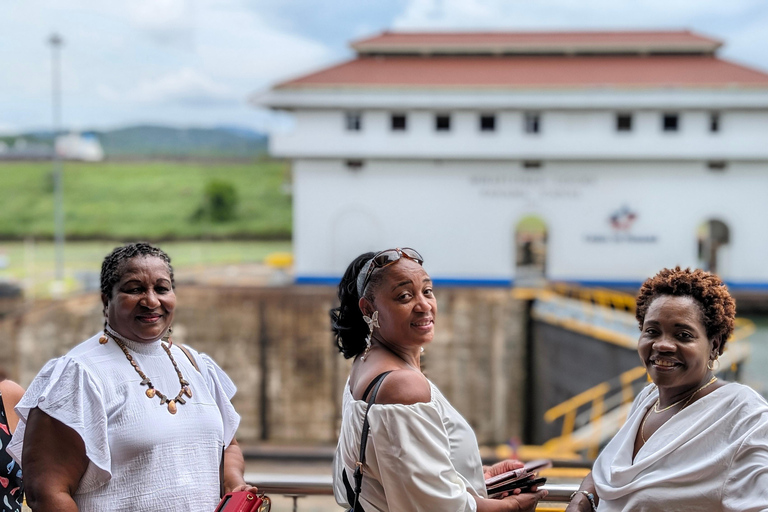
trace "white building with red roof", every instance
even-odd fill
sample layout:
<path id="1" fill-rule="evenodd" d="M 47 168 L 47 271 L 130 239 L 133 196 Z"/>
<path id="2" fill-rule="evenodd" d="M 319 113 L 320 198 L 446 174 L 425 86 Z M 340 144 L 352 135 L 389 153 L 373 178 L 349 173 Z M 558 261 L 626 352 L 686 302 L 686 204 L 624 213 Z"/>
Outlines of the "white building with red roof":
<path id="1" fill-rule="evenodd" d="M 421 251 L 431 274 L 437 282 L 473 285 L 506 285 L 548 279 L 612 286 L 636 284 L 665 266 L 697 266 L 716 270 L 735 289 L 768 289 L 768 233 L 763 224 L 768 215 L 768 74 L 717 57 L 720 41 L 686 31 L 632 32 L 431 33 L 385 33 L 353 43 L 354 59 L 277 85 L 256 100 L 259 104 L 293 113 L 293 130 L 270 138 L 271 154 L 293 161 L 295 271 L 298 282 L 336 283 L 353 256 L 365 251 L 408 245 Z"/>

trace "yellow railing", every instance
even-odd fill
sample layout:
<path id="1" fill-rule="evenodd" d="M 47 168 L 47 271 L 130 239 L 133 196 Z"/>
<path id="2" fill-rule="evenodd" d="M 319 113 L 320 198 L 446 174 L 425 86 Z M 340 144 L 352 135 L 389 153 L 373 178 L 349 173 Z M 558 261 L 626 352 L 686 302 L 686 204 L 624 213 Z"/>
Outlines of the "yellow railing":
<path id="1" fill-rule="evenodd" d="M 636 307 L 635 297 L 629 294 L 608 289 L 600 288 L 590 288 L 564 283 L 551 283 L 548 288 L 557 294 L 576 299 L 596 305 L 605 307 L 616 310 L 625 311 L 634 314 Z"/>
<path id="2" fill-rule="evenodd" d="M 601 421 L 606 411 L 605 402 L 608 395 L 614 396 L 620 392 L 621 398 L 611 410 L 629 403 L 634 399 L 634 386 L 640 379 L 647 379 L 645 367 L 639 366 L 622 373 L 618 377 L 601 383 L 584 391 L 546 411 L 544 415 L 545 422 L 551 423 L 563 417 L 563 423 L 560 436 L 552 439 L 543 445 L 546 450 L 561 450 L 577 451 L 583 448 L 584 442 L 577 444 L 572 439 L 578 413 L 581 408 L 589 404 L 589 423 L 595 424 Z M 745 318 L 737 318 L 735 322 L 735 330 L 726 346 L 726 351 L 737 342 L 750 336 L 756 330 L 753 322 Z M 594 434 L 586 444 L 590 456 L 596 456 L 600 443 L 599 430 L 595 427 Z M 731 370 L 735 370 L 738 363 L 750 352 L 739 347 L 730 361 Z"/>

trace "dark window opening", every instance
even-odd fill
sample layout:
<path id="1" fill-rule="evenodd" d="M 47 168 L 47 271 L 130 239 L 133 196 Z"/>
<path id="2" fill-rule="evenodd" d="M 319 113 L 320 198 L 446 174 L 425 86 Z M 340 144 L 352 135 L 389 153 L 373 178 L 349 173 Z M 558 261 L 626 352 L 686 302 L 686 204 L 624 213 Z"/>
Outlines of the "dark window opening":
<path id="1" fill-rule="evenodd" d="M 540 133 L 541 125 L 540 115 L 537 113 L 526 113 L 524 119 L 524 129 L 526 133 Z"/>
<path id="2" fill-rule="evenodd" d="M 622 132 L 627 132 L 632 130 L 632 114 L 623 113 L 621 114 L 617 114 L 616 119 L 616 130 Z"/>
<path id="3" fill-rule="evenodd" d="M 407 118 L 405 114 L 392 114 L 391 119 L 391 129 L 394 131 L 405 131 L 407 127 Z"/>
<path id="4" fill-rule="evenodd" d="M 719 114 L 713 112 L 710 116 L 710 132 L 711 132 L 715 133 L 720 131 L 720 118 Z"/>
<path id="5" fill-rule="evenodd" d="M 727 167 L 727 162 L 723 161 L 709 161 L 707 164 L 708 168 L 713 171 L 725 171 Z"/>
<path id="6" fill-rule="evenodd" d="M 347 168 L 352 171 L 357 171 L 362 169 L 364 165 L 364 161 L 362 160 L 347 160 L 346 163 Z"/>
<path id="7" fill-rule="evenodd" d="M 662 123 L 663 131 L 678 131 L 679 127 L 679 118 L 678 114 L 664 114 Z"/>
<path id="8" fill-rule="evenodd" d="M 435 129 L 438 131 L 450 131 L 451 127 L 451 119 L 450 115 L 446 114 L 439 114 L 435 116 Z"/>
<path id="9" fill-rule="evenodd" d="M 527 161 L 523 161 L 523 168 L 526 169 L 540 169 L 542 166 L 542 162 L 537 160 L 525 160 Z"/>
<path id="10" fill-rule="evenodd" d="M 492 114 L 485 114 L 480 116 L 480 131 L 496 131 L 496 116 Z"/>
<path id="11" fill-rule="evenodd" d="M 362 131 L 362 117 L 360 113 L 352 112 L 346 113 L 346 127 L 347 131 Z"/>

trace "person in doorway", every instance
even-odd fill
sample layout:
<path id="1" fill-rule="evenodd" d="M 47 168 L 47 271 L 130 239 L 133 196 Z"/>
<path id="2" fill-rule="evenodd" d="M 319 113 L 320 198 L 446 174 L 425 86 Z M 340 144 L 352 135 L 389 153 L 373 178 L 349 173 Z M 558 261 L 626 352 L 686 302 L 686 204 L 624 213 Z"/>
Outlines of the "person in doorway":
<path id="1" fill-rule="evenodd" d="M 253 490 L 243 479 L 244 459 L 234 436 L 240 420 L 230 401 L 237 388 L 213 360 L 188 348 L 173 344 L 170 337 L 176 304 L 174 277 L 169 256 L 159 248 L 145 243 L 131 243 L 113 250 L 102 263 L 101 288 L 105 319 L 104 330 L 72 349 L 69 353 L 46 364 L 33 381 L 17 407 L 20 425 L 7 451 L 23 466 L 28 505 L 35 511 L 130 512 L 180 511 L 214 511 L 222 491 Z"/>
<path id="2" fill-rule="evenodd" d="M 739 512 L 768 510 L 768 403 L 756 392 L 744 385 L 724 382 L 715 375 L 726 342 L 734 330 L 735 303 L 721 280 L 709 272 L 678 268 L 662 270 L 643 284 L 638 295 L 636 315 L 641 330 L 637 351 L 652 381 L 635 399 L 625 424 L 599 455 L 591 472 L 572 496 L 567 511 L 633 512 L 698 510 Z"/>
<path id="3" fill-rule="evenodd" d="M 422 266 L 423 257 L 410 247 L 360 255 L 348 267 L 338 287 L 340 306 L 331 310 L 332 327 L 339 350 L 348 358 L 354 358 L 349 378 L 344 388 L 341 432 L 334 460 L 334 491 L 337 502 L 347 508 L 367 511 L 532 511 L 547 491 L 535 489 L 498 499 L 488 499 L 484 479 L 523 466 L 517 461 L 504 461 L 491 467 L 482 466 L 476 438 L 470 426 L 421 371 L 420 356 L 423 346 L 431 341 L 434 334 L 437 306 L 431 279 Z M 362 471 L 361 493 L 355 498 L 355 471 L 359 458 L 368 387 L 377 380 L 381 385 L 366 417 L 370 428 Z"/>

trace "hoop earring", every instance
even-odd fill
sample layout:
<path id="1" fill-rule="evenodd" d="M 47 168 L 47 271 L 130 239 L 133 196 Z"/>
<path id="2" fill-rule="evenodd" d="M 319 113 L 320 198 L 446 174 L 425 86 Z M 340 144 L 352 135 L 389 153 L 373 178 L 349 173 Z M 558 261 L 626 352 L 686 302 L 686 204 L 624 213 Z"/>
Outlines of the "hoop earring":
<path id="1" fill-rule="evenodd" d="M 713 359 L 710 359 L 707 364 L 707 368 L 712 371 L 716 371 L 715 372 L 719 370 L 720 366 L 719 360 L 717 358 Z"/>
<path id="2" fill-rule="evenodd" d="M 369 330 L 369 333 L 365 340 L 366 342 L 366 348 L 361 358 L 362 361 L 364 361 L 368 354 L 371 348 L 372 344 L 371 338 L 375 328 L 380 328 L 378 320 L 378 311 L 374 311 L 371 317 L 366 316 L 368 315 L 363 315 L 364 320 L 368 326 Z"/>

